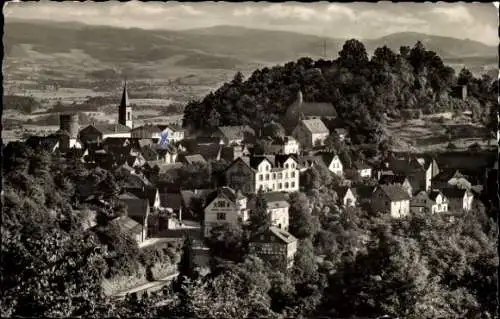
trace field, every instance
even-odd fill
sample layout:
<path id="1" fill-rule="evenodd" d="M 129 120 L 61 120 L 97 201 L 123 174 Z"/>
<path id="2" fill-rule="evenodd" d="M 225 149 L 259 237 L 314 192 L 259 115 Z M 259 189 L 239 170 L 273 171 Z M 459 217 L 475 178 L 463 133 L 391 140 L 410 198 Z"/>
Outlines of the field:
<path id="1" fill-rule="evenodd" d="M 446 149 L 450 142 L 455 145 L 457 150 L 465 150 L 470 146 L 476 143 L 482 147 L 495 146 L 495 138 L 488 137 L 488 133 L 486 129 L 478 124 L 471 123 L 470 114 L 464 114 L 457 118 L 453 118 L 451 113 L 442 113 L 429 116 L 424 116 L 420 119 L 409 120 L 403 123 L 402 121 L 389 121 L 386 128 L 389 136 L 392 136 L 395 143 L 394 151 L 401 152 L 409 151 L 418 152 L 424 152 L 442 150 Z"/>

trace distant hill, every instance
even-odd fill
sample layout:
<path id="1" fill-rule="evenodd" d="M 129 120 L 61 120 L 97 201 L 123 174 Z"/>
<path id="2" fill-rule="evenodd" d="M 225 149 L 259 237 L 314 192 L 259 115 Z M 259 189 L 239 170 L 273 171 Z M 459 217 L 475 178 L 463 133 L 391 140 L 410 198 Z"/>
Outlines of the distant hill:
<path id="1" fill-rule="evenodd" d="M 105 62 L 131 62 L 142 63 L 178 57 L 176 64 L 183 67 L 231 69 L 240 64 L 258 63 L 281 63 L 307 56 L 318 59 L 323 53 L 323 42 L 326 40 L 327 56 L 336 57 L 345 40 L 288 32 L 251 29 L 232 26 L 220 26 L 182 31 L 129 29 L 104 26 L 92 26 L 79 23 L 57 22 L 39 20 L 29 21 L 9 19 L 5 25 L 4 44 L 7 58 L 22 58 L 22 44 L 29 45 L 32 50 L 46 54 L 72 52 L 72 50 L 79 50 L 95 59 Z M 498 48 L 488 46 L 476 41 L 406 32 L 389 35 L 378 39 L 367 39 L 363 40 L 369 52 L 384 44 L 397 51 L 401 45 L 413 46 L 418 40 L 422 41 L 427 49 L 434 51 L 444 58 L 479 57 L 496 57 Z"/>

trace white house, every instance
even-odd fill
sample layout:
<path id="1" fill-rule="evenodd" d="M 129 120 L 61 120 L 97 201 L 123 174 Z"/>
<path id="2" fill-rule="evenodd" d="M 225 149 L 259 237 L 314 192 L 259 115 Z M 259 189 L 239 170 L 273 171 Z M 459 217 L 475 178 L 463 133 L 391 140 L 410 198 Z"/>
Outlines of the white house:
<path id="1" fill-rule="evenodd" d="M 429 197 L 432 201 L 431 212 L 434 213 L 440 213 L 447 212 L 448 210 L 448 199 L 445 197 L 443 193 L 437 190 L 434 190 L 429 193 Z"/>
<path id="2" fill-rule="evenodd" d="M 292 134 L 299 142 L 302 147 L 306 149 L 310 149 L 316 146 L 324 145 L 325 141 L 330 133 L 328 129 L 321 119 L 306 119 L 300 121 L 296 128 L 293 130 Z"/>
<path id="3" fill-rule="evenodd" d="M 350 187 L 345 186 L 343 187 L 339 187 L 335 189 L 335 191 L 338 197 L 338 200 L 339 204 L 345 207 L 352 207 L 356 206 L 357 202 L 357 199 L 354 193 Z"/>
<path id="4" fill-rule="evenodd" d="M 372 193 L 372 209 L 375 211 L 384 212 L 388 212 L 391 216 L 395 218 L 404 217 L 408 215 L 410 211 L 410 198 L 408 194 L 401 185 L 381 185 Z"/>
<path id="5" fill-rule="evenodd" d="M 262 193 L 262 195 L 267 204 L 267 213 L 270 214 L 272 225 L 275 227 L 288 231 L 289 225 L 289 209 L 290 205 L 288 201 L 288 197 L 287 193 L 281 192 L 269 192 L 265 193 Z M 249 201 L 248 206 L 250 211 L 255 208 L 256 196 Z"/>
<path id="6" fill-rule="evenodd" d="M 316 154 L 316 158 L 324 163 L 327 168 L 333 173 L 340 177 L 344 176 L 343 175 L 343 165 L 338 155 L 337 155 L 333 153 L 322 153 L 317 155 Z"/>
<path id="7" fill-rule="evenodd" d="M 248 219 L 247 198 L 240 193 L 242 192 L 236 192 L 228 187 L 223 187 L 216 190 L 207 196 L 206 201 L 206 205 L 204 208 L 204 236 L 209 238 L 211 230 L 215 227 L 228 223 L 234 225 L 244 222 Z"/>

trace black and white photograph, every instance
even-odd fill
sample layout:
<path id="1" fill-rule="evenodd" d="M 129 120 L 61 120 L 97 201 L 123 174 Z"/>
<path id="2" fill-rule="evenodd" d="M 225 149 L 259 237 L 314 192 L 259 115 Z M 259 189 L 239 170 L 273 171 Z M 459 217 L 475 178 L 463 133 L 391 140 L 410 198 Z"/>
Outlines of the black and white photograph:
<path id="1" fill-rule="evenodd" d="M 363 319 L 495 319 L 498 313 L 498 184 L 499 24 L 498 3 L 436 2 L 299 2 L 55 1 L 43 0 L 4 2 L 1 128 L 1 190 L 0 317 L 5 318 L 66 318 Z"/>

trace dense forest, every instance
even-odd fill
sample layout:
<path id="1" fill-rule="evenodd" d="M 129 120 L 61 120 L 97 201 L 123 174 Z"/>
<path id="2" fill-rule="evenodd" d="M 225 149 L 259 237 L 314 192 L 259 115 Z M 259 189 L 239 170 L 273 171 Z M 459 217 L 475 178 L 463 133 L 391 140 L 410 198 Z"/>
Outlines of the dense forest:
<path id="1" fill-rule="evenodd" d="M 453 68 L 445 65 L 440 57 L 434 52 L 426 50 L 421 42 L 417 42 L 413 48 L 402 46 L 397 54 L 387 47 L 377 48 L 370 59 L 363 43 L 353 39 L 345 43 L 336 60 L 322 60 L 314 61 L 308 57 L 279 66 L 257 70 L 245 81 L 241 73 L 237 73 L 232 81 L 223 85 L 200 101 L 191 101 L 185 109 L 184 122 L 185 126 L 200 129 L 222 125 L 248 124 L 258 129 L 272 120 L 279 121 L 289 107 L 295 100 L 299 89 L 303 92 L 304 100 L 315 102 L 331 102 L 335 108 L 339 117 L 350 132 L 354 144 L 359 145 L 366 144 L 377 145 L 385 141 L 384 124 L 387 117 L 400 119 L 406 109 L 419 109 L 425 114 L 439 112 L 472 110 L 478 119 L 491 126 L 491 131 L 496 131 L 496 108 L 498 89 L 498 80 L 486 75 L 476 79 L 471 72 L 464 68 L 457 76 Z M 451 88 L 456 85 L 466 85 L 468 89 L 468 98 L 464 101 L 453 96 Z"/>
<path id="2" fill-rule="evenodd" d="M 407 318 L 493 318 L 496 308 L 496 280 L 498 263 L 496 226 L 479 205 L 466 214 L 455 212 L 453 221 L 443 215 L 416 214 L 404 220 L 391 219 L 388 215 L 371 215 L 362 207 L 343 210 L 336 206 L 335 177 L 313 167 L 304 180 L 307 193 L 293 193 L 290 198 L 290 232 L 300 240 L 294 266 L 288 273 L 278 272 L 271 262 L 266 262 L 248 252 L 248 238 L 270 224 L 269 215 L 264 213 L 265 200 L 258 195 L 250 224 L 244 227 L 219 227 L 214 229 L 209 245 L 212 254 L 211 273 L 203 276 L 194 268 L 192 243 L 188 237 L 183 247 L 171 247 L 161 251 L 140 250 L 134 241 L 109 224 L 109 220 L 123 213 L 123 207 L 116 199 L 124 173 L 85 168 L 78 160 L 64 159 L 59 155 L 32 149 L 20 143 L 8 144 L 4 152 L 4 184 L 1 257 L 2 317 L 158 317 L 197 318 L 316 318 L 323 315 L 336 317 L 392 315 Z M 135 294 L 122 301 L 113 301 L 103 295 L 101 283 L 105 278 L 134 273 L 138 267 L 155 263 L 179 263 L 180 279 L 174 282 L 172 288 L 139 298 Z M 83 228 L 86 208 L 98 211 L 97 227 Z M 110 203 L 109 207 L 94 206 L 81 200 L 93 194 Z M 189 168 L 178 177 L 194 179 L 196 171 Z"/>

